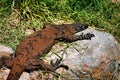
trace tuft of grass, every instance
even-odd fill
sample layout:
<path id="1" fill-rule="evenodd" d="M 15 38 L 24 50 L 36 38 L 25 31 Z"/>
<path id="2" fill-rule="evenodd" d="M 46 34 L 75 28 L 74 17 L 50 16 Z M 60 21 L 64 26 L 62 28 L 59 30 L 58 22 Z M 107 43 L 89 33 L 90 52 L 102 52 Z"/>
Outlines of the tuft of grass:
<path id="1" fill-rule="evenodd" d="M 0 0 L 0 18 L 6 17 L 6 16 L 11 14 L 11 11 L 12 1 L 8 0 Z"/>
<path id="2" fill-rule="evenodd" d="M 24 33 L 25 31 L 23 27 L 20 27 L 20 24 L 15 25 L 11 23 L 8 23 L 7 24 L 6 19 L 2 21 L 0 27 L 0 43 L 2 43 L 2 44 L 10 46 L 15 49 L 17 45 L 18 45 L 20 40 L 22 40 L 24 37 Z"/>

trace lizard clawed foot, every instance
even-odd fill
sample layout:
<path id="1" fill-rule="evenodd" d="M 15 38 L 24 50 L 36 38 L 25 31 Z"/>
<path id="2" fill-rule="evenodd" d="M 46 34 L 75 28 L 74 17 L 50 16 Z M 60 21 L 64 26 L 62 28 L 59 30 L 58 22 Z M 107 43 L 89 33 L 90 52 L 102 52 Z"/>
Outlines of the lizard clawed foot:
<path id="1" fill-rule="evenodd" d="M 59 63 L 62 61 L 62 57 L 61 59 L 57 59 L 54 63 L 52 59 L 50 62 L 50 63 L 55 69 L 55 70 L 62 67 L 63 68 L 67 70 L 70 68 L 66 65 L 62 64 Z"/>
<path id="2" fill-rule="evenodd" d="M 57 69 L 62 67 L 63 68 L 67 70 L 70 68 L 66 65 L 62 64 L 61 64 L 54 69 L 57 70 Z"/>
<path id="3" fill-rule="evenodd" d="M 57 69 L 62 67 L 63 68 L 67 70 L 70 68 L 66 65 L 62 64 L 59 63 L 62 61 L 62 57 L 61 59 L 57 59 L 55 62 L 52 60 L 51 59 L 50 63 L 54 68 L 54 70 L 58 70 Z M 60 74 L 56 72 L 54 72 L 54 74 L 58 79 L 60 75 Z"/>
<path id="4" fill-rule="evenodd" d="M 92 37 L 95 37 L 95 35 L 90 33 L 85 34 L 83 36 L 85 37 L 82 37 L 88 40 L 91 40 Z"/>
<path id="5" fill-rule="evenodd" d="M 51 59 L 50 63 L 53 67 L 57 67 L 60 63 L 62 61 L 62 57 L 61 59 L 57 59 L 55 62 L 52 60 Z"/>

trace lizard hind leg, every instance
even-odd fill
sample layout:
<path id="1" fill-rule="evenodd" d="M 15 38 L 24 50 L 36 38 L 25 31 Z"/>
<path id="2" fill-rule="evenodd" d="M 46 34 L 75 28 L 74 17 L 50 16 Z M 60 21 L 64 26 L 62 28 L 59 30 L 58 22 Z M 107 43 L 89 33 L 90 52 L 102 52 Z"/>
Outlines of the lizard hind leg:
<path id="1" fill-rule="evenodd" d="M 54 76 L 56 76 L 58 78 L 60 75 L 59 73 L 55 72 L 55 70 L 61 67 L 65 68 L 66 70 L 68 70 L 68 66 L 67 65 L 60 64 L 60 61 L 59 60 L 57 60 L 58 62 L 55 62 L 55 64 L 58 64 L 54 66 L 52 66 L 51 64 L 48 64 L 47 62 L 45 62 L 42 60 L 31 59 L 27 61 L 24 66 L 25 66 L 25 71 L 29 72 L 28 71 L 34 71 L 34 70 L 37 70 L 40 69 L 40 70 L 47 70 L 53 72 Z M 60 64 L 60 65 L 59 65 Z"/>
<path id="2" fill-rule="evenodd" d="M 27 61 L 25 67 L 25 71 L 29 72 L 28 71 L 38 70 L 38 69 L 42 70 L 46 70 L 52 72 L 53 72 L 53 73 L 57 78 L 61 75 L 59 73 L 55 72 L 56 69 L 57 68 L 51 65 L 46 62 L 45 62 L 42 60 L 30 59 L 32 60 Z"/>
<path id="3" fill-rule="evenodd" d="M 31 59 L 29 60 L 25 63 L 25 70 L 29 71 L 34 70 L 38 70 L 39 69 L 43 70 L 54 71 L 56 69 L 54 67 L 46 62 L 42 61 L 44 60 Z"/>

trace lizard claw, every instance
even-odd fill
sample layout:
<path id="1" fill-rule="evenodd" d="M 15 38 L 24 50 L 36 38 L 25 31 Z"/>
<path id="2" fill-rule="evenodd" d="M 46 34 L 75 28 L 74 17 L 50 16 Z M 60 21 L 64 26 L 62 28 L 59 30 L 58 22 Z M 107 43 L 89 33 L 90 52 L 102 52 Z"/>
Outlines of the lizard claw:
<path id="1" fill-rule="evenodd" d="M 52 59 L 50 62 L 50 63 L 53 67 L 57 67 L 60 63 L 62 60 L 63 59 L 57 59 L 54 63 Z"/>
<path id="2" fill-rule="evenodd" d="M 61 64 L 54 69 L 57 70 L 57 69 L 62 67 L 63 68 L 67 70 L 70 68 L 66 65 L 62 64 Z"/>
<path id="3" fill-rule="evenodd" d="M 88 33 L 83 36 L 88 40 L 91 40 L 92 37 L 96 37 L 94 36 L 96 35 Z"/>
<path id="4" fill-rule="evenodd" d="M 66 65 L 62 64 L 59 63 L 62 61 L 62 57 L 61 59 L 57 59 L 54 63 L 52 59 L 50 62 L 50 63 L 55 69 L 55 70 L 61 67 L 62 67 L 67 70 L 70 68 Z"/>

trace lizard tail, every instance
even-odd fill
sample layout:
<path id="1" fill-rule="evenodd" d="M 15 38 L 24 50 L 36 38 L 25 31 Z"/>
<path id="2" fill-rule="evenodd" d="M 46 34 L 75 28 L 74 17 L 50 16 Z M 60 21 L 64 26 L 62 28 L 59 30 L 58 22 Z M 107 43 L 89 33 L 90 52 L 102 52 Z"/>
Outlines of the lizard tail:
<path id="1" fill-rule="evenodd" d="M 13 66 L 6 80 L 18 80 L 23 72 L 24 68 L 22 68 L 19 64 L 19 62 L 17 65 L 13 65 Z"/>

